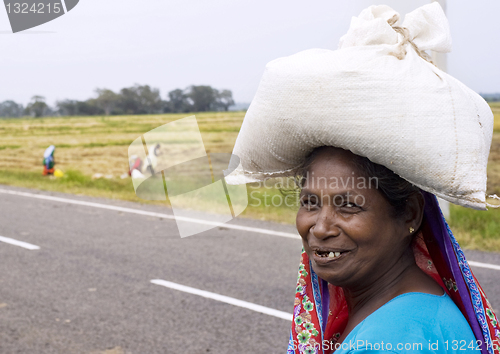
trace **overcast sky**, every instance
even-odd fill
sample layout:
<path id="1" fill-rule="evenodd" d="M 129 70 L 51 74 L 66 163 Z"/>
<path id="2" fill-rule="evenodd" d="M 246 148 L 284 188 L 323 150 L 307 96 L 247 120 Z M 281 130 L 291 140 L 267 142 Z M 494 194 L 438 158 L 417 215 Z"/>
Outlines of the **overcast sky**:
<path id="1" fill-rule="evenodd" d="M 66 98 L 83 100 L 92 97 L 96 87 L 116 90 L 136 84 L 147 84 L 159 88 L 163 97 L 171 90 L 192 85 L 209 85 L 221 89 L 231 89 L 237 102 L 250 102 L 255 92 L 267 61 L 311 48 L 336 49 L 340 37 L 347 31 L 351 17 L 375 2 L 364 0 L 150 0 L 80 0 L 79 4 L 67 14 L 51 22 L 21 33 L 12 34 L 5 9 L 0 8 L 0 101 L 12 99 L 25 105 L 34 94 L 45 96 L 49 104 Z M 447 14 L 450 21 L 453 40 L 453 51 L 448 56 L 448 72 L 478 92 L 491 93 L 500 91 L 500 0 L 448 0 Z M 430 1 L 412 0 L 386 0 L 379 3 L 388 4 L 403 15 Z"/>

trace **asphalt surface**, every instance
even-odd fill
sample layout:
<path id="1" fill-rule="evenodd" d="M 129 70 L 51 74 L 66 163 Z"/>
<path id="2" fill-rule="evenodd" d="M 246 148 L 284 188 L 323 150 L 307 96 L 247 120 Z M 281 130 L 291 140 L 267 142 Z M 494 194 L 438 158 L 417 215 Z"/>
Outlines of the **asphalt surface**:
<path id="1" fill-rule="evenodd" d="M 213 300 L 152 284 L 151 279 L 160 279 L 227 296 L 290 313 L 293 307 L 297 269 L 301 250 L 300 240 L 250 232 L 216 228 L 195 236 L 181 239 L 174 221 L 152 217 L 0 193 L 0 235 L 40 246 L 39 250 L 30 250 L 0 242 L 0 354 L 19 353 L 151 354 L 178 353 L 286 353 L 290 321 Z M 500 308 L 500 271 L 474 267 L 473 271 L 483 287 L 494 308 Z M 124 202 L 43 192 L 43 194 L 163 213 L 172 214 L 171 209 Z M 234 224 L 295 233 L 295 227 L 259 221 L 238 219 Z M 500 265 L 500 254 L 466 251 L 467 259 Z M 36 191 L 0 186 L 4 189 L 42 194 Z"/>

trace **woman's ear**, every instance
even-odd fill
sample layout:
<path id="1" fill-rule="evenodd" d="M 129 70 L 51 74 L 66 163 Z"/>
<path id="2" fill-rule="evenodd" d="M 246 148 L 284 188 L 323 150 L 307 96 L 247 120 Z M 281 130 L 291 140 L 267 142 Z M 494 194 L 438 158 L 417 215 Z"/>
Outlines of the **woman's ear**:
<path id="1" fill-rule="evenodd" d="M 409 197 L 407 203 L 407 210 L 405 216 L 405 222 L 407 226 L 409 234 L 414 234 L 416 230 L 420 228 L 423 218 L 424 213 L 425 201 L 423 196 L 420 192 L 416 192 Z"/>

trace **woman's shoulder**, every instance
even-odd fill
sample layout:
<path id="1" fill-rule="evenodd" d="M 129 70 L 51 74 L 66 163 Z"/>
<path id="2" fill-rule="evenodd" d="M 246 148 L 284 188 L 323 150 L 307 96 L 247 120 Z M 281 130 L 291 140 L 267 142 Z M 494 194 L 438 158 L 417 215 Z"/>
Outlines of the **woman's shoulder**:
<path id="1" fill-rule="evenodd" d="M 437 295 L 419 292 L 409 292 L 397 296 L 389 301 L 370 315 L 364 321 L 379 317 L 390 319 L 408 319 L 409 315 L 415 320 L 424 318 L 427 325 L 432 318 L 436 320 L 442 320 L 451 316 L 462 316 L 460 311 L 451 298 L 445 293 L 442 295 Z M 431 318 L 428 317 L 429 313 L 433 315 Z M 401 317 L 402 313 L 406 316 Z M 437 316 L 439 314 L 444 316 Z"/>
<path id="2" fill-rule="evenodd" d="M 405 293 L 394 298 L 378 309 L 358 325 L 344 341 L 356 343 L 356 351 L 371 349 L 399 353 L 403 352 L 428 353 L 453 353 L 453 346 L 454 340 L 463 343 L 467 346 L 475 344 L 475 338 L 465 318 L 449 296 L 445 294 L 441 296 L 423 293 Z"/>
<path id="3" fill-rule="evenodd" d="M 400 333 L 406 336 L 410 333 L 414 335 L 435 334 L 434 330 L 440 328 L 440 333 L 447 333 L 446 330 L 454 332 L 459 328 L 462 330 L 467 329 L 472 332 L 468 323 L 465 318 L 451 298 L 447 294 L 439 295 L 412 292 L 400 295 L 392 299 L 369 316 L 361 323 L 360 331 L 368 330 L 374 326 L 390 328 L 392 333 L 396 335 Z"/>

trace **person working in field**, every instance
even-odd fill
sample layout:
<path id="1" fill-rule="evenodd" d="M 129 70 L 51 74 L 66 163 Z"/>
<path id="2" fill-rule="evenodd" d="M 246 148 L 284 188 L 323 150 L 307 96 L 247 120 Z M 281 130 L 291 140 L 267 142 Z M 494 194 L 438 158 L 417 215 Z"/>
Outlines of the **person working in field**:
<path id="1" fill-rule="evenodd" d="M 55 170 L 54 165 L 55 167 L 55 159 L 54 157 L 55 147 L 54 145 L 50 145 L 45 151 L 43 157 L 43 175 L 53 175 Z"/>

